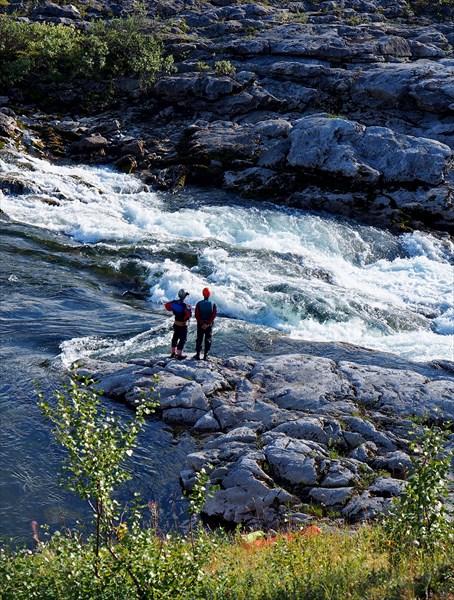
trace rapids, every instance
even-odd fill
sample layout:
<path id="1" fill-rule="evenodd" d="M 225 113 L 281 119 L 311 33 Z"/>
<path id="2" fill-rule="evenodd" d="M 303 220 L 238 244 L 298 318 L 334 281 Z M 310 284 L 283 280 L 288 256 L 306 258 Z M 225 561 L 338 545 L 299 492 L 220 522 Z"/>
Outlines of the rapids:
<path id="1" fill-rule="evenodd" d="M 183 286 L 191 292 L 190 301 L 196 303 L 204 286 L 212 287 L 221 316 L 278 331 L 299 339 L 322 341 L 344 341 L 372 349 L 391 352 L 412 360 L 452 359 L 454 326 L 453 299 L 452 242 L 419 231 L 398 236 L 372 227 L 267 204 L 247 203 L 225 193 L 202 190 L 186 190 L 173 198 L 152 192 L 137 179 L 105 168 L 51 165 L 37 159 L 9 154 L 1 158 L 0 169 L 21 184 L 20 192 L 0 195 L 2 210 L 12 221 L 32 227 L 35 238 L 53 233 L 62 245 L 92 250 L 92 268 L 110 268 L 112 278 L 127 279 L 134 270 L 137 286 L 149 289 L 148 303 L 154 313 Z M 84 343 L 75 342 L 79 353 L 84 351 Z M 87 340 L 87 352 L 91 352 L 91 343 Z M 163 342 L 158 335 L 156 347 Z"/>

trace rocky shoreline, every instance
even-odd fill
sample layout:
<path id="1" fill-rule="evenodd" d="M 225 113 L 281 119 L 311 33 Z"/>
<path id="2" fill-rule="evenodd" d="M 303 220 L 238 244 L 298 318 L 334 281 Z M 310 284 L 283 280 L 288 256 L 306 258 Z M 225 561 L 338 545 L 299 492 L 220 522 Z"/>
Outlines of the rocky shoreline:
<path id="1" fill-rule="evenodd" d="M 182 186 L 194 184 L 222 187 L 243 196 L 342 215 L 398 230 L 427 229 L 445 237 L 454 231 L 454 56 L 453 7 L 442 1 L 428 13 L 424 1 L 357 0 L 251 3 L 228 0 L 147 2 L 148 16 L 160 21 L 165 49 L 175 57 L 175 72 L 163 75 L 145 89 L 138 79 L 46 85 L 39 90 L 47 102 L 30 104 L 16 88 L 0 92 L 0 151 L 12 148 L 55 161 L 111 165 L 141 178 L 150 189 L 178 191 Z M 454 363 L 418 365 L 341 344 L 295 345 L 294 351 L 261 360 L 245 356 L 181 363 L 161 356 L 124 363 L 110 363 L 85 359 L 74 371 L 94 377 L 107 397 L 134 405 L 159 376 L 160 416 L 164 422 L 187 429 L 198 441 L 201 449 L 188 457 L 188 469 L 180 473 L 183 486 L 190 489 L 196 472 L 209 465 L 211 481 L 221 487 L 205 506 L 205 515 L 223 523 L 265 528 L 308 522 L 313 504 L 352 523 L 373 518 L 387 509 L 392 497 L 400 493 L 412 468 L 408 452 L 411 426 L 430 422 L 453 423 Z M 24 20 L 90 27 L 90 20 L 126 16 L 132 7 L 128 2 L 64 5 L 38 1 L 30 11 L 23 2 L 11 0 L 3 12 L 18 10 Z M 0 191 L 21 194 L 21 182 L 13 173 L 0 173 Z"/>
<path id="2" fill-rule="evenodd" d="M 436 362 L 424 365 L 401 360 L 396 364 L 390 355 L 370 352 L 344 344 L 308 344 L 293 342 L 294 352 L 259 359 L 246 356 L 235 356 L 224 359 L 214 358 L 208 362 L 189 359 L 183 362 L 159 356 L 118 364 L 84 358 L 73 365 L 73 373 L 94 378 L 106 397 L 134 406 L 150 393 L 158 376 L 159 417 L 166 423 L 189 432 L 197 441 L 199 449 L 188 456 L 188 468 L 180 472 L 183 488 L 191 489 L 196 473 L 205 468 L 210 474 L 211 482 L 220 488 L 205 504 L 204 516 L 231 527 L 239 523 L 250 528 L 278 529 L 289 524 L 296 526 L 311 520 L 315 514 L 352 523 L 373 519 L 388 509 L 393 497 L 401 493 L 412 470 L 408 443 L 424 431 L 424 426 L 433 422 L 447 426 L 454 418 L 454 363 Z M 449 451 L 454 450 L 454 433 L 449 439 Z"/>
<path id="3" fill-rule="evenodd" d="M 123 78 L 108 83 L 53 84 L 41 87 L 47 101 L 35 105 L 25 104 L 19 90 L 6 90 L 0 100 L 0 134 L 28 152 L 52 159 L 111 164 L 123 171 L 135 173 L 154 189 L 177 190 L 189 184 L 222 186 L 243 196 L 275 201 L 298 207 L 348 216 L 381 226 L 403 229 L 422 228 L 453 233 L 454 153 L 454 35 L 451 24 L 454 8 L 442 1 L 431 8 L 422 1 L 355 0 L 261 3 L 240 3 L 228 0 L 201 1 L 147 2 L 146 10 L 175 60 L 175 72 L 160 77 L 145 90 L 139 80 Z M 11 2 L 6 10 L 24 13 L 23 19 L 89 27 L 90 20 L 127 15 L 132 6 L 122 2 L 62 6 L 40 1 L 28 13 L 22 2 Z M 15 181 L 2 175 L 0 187 L 6 194 Z M 86 98 L 96 96 L 99 104 L 90 105 Z"/>

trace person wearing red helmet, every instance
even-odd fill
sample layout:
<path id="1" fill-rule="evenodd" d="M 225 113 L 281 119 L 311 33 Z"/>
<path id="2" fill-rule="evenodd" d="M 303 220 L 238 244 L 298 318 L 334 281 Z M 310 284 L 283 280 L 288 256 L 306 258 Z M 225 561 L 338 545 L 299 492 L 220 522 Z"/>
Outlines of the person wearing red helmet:
<path id="1" fill-rule="evenodd" d="M 217 313 L 217 308 L 215 303 L 210 299 L 211 291 L 207 287 L 202 290 L 203 299 L 196 304 L 195 311 L 195 315 L 197 323 L 196 353 L 194 357 L 196 360 L 200 360 L 200 353 L 202 349 L 203 340 L 204 342 L 204 353 L 203 360 L 207 360 L 208 354 L 210 350 L 212 342 L 212 331 L 213 323 Z"/>
<path id="2" fill-rule="evenodd" d="M 189 294 L 185 289 L 180 289 L 178 293 L 178 298 L 165 304 L 166 310 L 171 311 L 175 318 L 173 329 L 173 335 L 171 343 L 171 353 L 170 358 L 176 358 L 179 360 L 183 360 L 187 357 L 183 355 L 183 349 L 187 338 L 188 322 L 192 315 L 191 306 L 184 301 Z"/>

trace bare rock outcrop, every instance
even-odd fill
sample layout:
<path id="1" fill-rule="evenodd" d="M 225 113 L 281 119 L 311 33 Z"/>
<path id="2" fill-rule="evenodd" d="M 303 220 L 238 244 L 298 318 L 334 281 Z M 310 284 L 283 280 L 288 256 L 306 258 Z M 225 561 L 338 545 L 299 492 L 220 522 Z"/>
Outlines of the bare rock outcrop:
<path id="1" fill-rule="evenodd" d="M 197 472 L 203 467 L 210 472 L 211 481 L 220 488 L 205 504 L 204 513 L 220 522 L 258 527 L 277 527 L 285 521 L 302 522 L 309 519 L 310 505 L 318 504 L 328 511 L 338 511 L 349 523 L 374 518 L 388 509 L 393 497 L 401 493 L 412 468 L 409 452 L 411 437 L 423 431 L 421 424 L 412 432 L 415 422 L 452 422 L 454 415 L 454 378 L 451 372 L 405 362 L 399 368 L 386 366 L 386 354 L 381 366 L 356 358 L 335 360 L 309 354 L 296 353 L 271 357 L 258 362 L 254 358 L 239 356 L 224 360 L 214 359 L 206 364 L 187 359 L 184 363 L 160 357 L 128 363 L 107 363 L 85 359 L 74 368 L 77 373 L 94 377 L 106 396 L 134 406 L 154 388 L 156 374 L 159 380 L 160 416 L 165 423 L 182 427 L 198 438 L 199 449 L 188 456 L 188 464 L 181 474 L 182 485 L 190 490 Z"/>

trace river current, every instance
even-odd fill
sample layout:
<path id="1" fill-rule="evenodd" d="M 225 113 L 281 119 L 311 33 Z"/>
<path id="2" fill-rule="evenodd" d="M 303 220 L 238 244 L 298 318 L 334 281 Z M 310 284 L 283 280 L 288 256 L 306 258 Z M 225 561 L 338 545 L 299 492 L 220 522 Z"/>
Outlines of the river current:
<path id="1" fill-rule="evenodd" d="M 56 480 L 61 457 L 36 406 L 33 381 L 40 381 L 46 395 L 60 384 L 62 370 L 81 356 L 119 360 L 168 352 L 172 320 L 162 305 L 184 287 L 190 292 L 189 302 L 196 303 L 204 286 L 211 287 L 218 310 L 213 355 L 242 353 L 256 356 L 272 350 L 272 341 L 282 336 L 316 342 L 346 342 L 417 362 L 439 359 L 454 360 L 453 243 L 447 238 L 416 231 L 399 235 L 354 222 L 265 203 L 241 200 L 229 193 L 206 189 L 185 189 L 175 195 L 152 192 L 134 176 L 120 174 L 108 168 L 56 165 L 5 150 L 0 152 L 1 260 L 2 336 L 1 405 L 0 534 L 24 543 L 31 540 L 30 520 L 59 527 L 87 517 L 82 504 L 61 489 Z M 133 477 L 125 494 L 139 490 L 144 500 L 159 502 L 162 528 L 171 527 L 181 512 L 178 474 L 195 443 L 186 435 L 175 436 L 171 429 L 151 419 L 148 424 L 130 466 Z M 194 351 L 194 325 L 189 331 L 188 354 Z M 117 411 L 128 410 L 116 404 Z"/>

